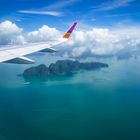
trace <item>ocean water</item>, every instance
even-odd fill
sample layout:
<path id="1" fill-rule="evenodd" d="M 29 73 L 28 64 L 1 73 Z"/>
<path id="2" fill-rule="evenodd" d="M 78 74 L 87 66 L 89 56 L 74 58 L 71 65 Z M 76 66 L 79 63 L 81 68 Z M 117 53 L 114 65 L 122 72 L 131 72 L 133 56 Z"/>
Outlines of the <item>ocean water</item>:
<path id="1" fill-rule="evenodd" d="M 110 59 L 104 60 L 97 60 L 99 61 L 109 63 L 109 68 L 91 71 L 82 71 L 70 76 L 59 76 L 50 78 L 45 80 L 38 79 L 27 81 L 22 77 L 15 76 L 18 74 L 23 72 L 30 65 L 20 65 L 0 64 L 0 140 L 140 140 L 140 58 L 135 59 L 133 58 L 119 61 L 114 58 Z M 55 58 L 47 61 L 46 63 L 55 61 Z"/>

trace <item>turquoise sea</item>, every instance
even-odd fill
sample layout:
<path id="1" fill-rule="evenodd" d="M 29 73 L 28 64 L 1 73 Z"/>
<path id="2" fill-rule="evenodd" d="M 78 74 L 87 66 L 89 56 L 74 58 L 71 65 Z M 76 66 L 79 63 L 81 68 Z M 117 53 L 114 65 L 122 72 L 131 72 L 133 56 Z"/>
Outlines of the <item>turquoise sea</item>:
<path id="1" fill-rule="evenodd" d="M 0 64 L 0 140 L 140 140 L 140 58 L 131 58 L 127 60 L 118 60 L 114 58 L 96 60 L 93 58 L 87 60 L 91 61 L 92 60 L 107 63 L 109 64 L 109 68 L 91 71 L 82 71 L 70 76 L 58 76 L 43 80 L 38 79 L 29 81 L 24 80 L 24 78 L 16 76 L 17 74 L 22 73 L 24 69 L 32 66 L 28 65 L 22 65 Z M 40 61 L 37 63 L 44 63 L 49 64 L 59 58 L 52 57 L 49 61 L 45 55 L 42 59 L 39 55 Z"/>

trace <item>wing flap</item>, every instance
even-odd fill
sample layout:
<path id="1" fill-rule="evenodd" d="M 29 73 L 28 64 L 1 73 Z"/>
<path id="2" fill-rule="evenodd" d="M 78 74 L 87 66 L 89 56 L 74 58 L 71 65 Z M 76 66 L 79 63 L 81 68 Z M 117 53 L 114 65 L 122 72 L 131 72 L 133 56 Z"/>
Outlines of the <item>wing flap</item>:
<path id="1" fill-rule="evenodd" d="M 34 64 L 36 62 L 26 57 L 17 57 L 19 58 L 15 58 L 4 62 L 5 63 L 9 63 L 22 64 Z"/>
<path id="2" fill-rule="evenodd" d="M 52 48 L 46 48 L 46 49 L 39 51 L 42 52 L 46 52 L 50 53 L 57 52 L 57 50 Z"/>

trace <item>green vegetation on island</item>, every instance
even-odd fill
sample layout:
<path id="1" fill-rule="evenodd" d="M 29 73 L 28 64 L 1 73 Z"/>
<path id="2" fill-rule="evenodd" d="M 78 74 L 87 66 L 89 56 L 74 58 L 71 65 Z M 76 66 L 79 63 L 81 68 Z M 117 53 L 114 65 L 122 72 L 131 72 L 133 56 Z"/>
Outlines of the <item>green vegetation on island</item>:
<path id="1" fill-rule="evenodd" d="M 66 60 L 59 60 L 55 63 L 53 63 L 48 66 L 50 67 L 45 66 L 47 65 L 42 64 L 38 66 L 29 68 L 30 69 L 26 69 L 22 75 L 25 77 L 36 77 L 41 76 L 39 77 L 43 76 L 48 77 L 46 76 L 55 75 L 68 74 L 82 70 L 93 70 L 103 68 L 107 68 L 108 66 L 108 64 L 106 64 L 98 62 L 85 62 L 83 63 L 78 61 Z"/>

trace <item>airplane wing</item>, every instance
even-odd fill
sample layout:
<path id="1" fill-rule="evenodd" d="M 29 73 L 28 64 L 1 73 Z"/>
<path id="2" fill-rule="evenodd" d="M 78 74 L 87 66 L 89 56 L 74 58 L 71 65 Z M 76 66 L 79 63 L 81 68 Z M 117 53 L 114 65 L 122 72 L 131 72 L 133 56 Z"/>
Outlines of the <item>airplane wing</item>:
<path id="1" fill-rule="evenodd" d="M 37 52 L 47 52 L 51 53 L 52 52 L 56 52 L 56 50 L 52 48 L 68 40 L 71 34 L 75 28 L 77 24 L 76 21 L 65 34 L 63 37 L 64 38 L 60 38 L 57 40 L 55 40 L 44 43 L 35 43 L 27 44 L 20 46 L 0 47 L 0 63 L 8 63 L 25 64 L 32 64 L 36 61 L 34 61 L 26 57 L 23 56 Z"/>

